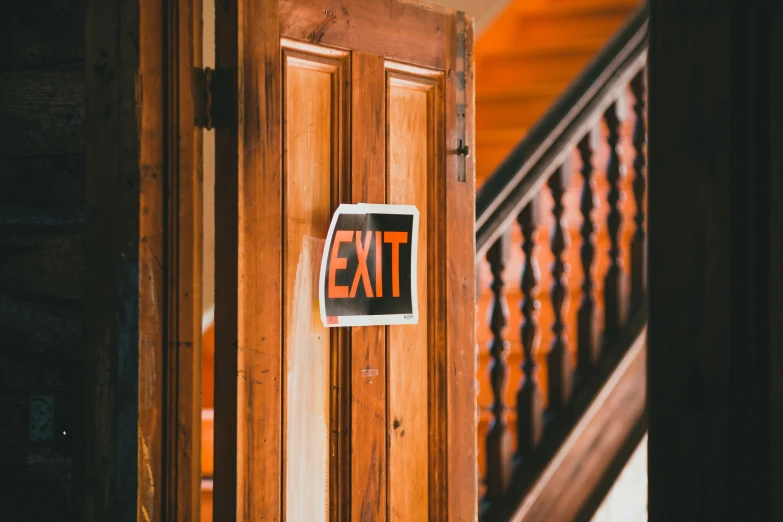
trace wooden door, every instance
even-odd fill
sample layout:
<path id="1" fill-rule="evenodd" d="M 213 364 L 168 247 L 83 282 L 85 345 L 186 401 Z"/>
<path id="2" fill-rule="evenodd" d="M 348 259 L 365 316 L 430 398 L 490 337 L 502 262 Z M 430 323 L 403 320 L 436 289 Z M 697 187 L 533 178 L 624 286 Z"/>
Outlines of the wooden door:
<path id="1" fill-rule="evenodd" d="M 371 521 L 475 520 L 477 515 L 475 346 L 474 173 L 472 158 L 457 151 L 472 142 L 472 22 L 461 13 L 440 7 L 392 0 L 232 0 L 216 6 L 216 67 L 233 72 L 236 124 L 216 132 L 215 478 L 214 520 Z M 317 298 L 318 267 L 332 211 L 342 202 L 415 204 L 420 212 L 418 263 L 419 324 L 327 329 L 320 322 Z"/>

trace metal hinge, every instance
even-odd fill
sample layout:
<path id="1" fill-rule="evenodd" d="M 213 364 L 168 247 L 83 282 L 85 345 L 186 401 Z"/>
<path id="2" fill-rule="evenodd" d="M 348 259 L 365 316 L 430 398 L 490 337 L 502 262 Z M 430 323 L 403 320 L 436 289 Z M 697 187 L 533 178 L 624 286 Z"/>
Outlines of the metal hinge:
<path id="1" fill-rule="evenodd" d="M 466 182 L 467 174 L 467 159 L 470 153 L 469 147 L 467 146 L 468 140 L 466 134 L 466 112 L 467 108 L 466 91 L 466 73 L 468 57 L 466 51 L 466 25 L 465 14 L 459 10 L 456 15 L 456 126 L 458 145 L 456 152 L 459 157 L 457 167 L 457 180 L 460 182 Z"/>
<path id="2" fill-rule="evenodd" d="M 202 128 L 211 129 L 229 127 L 235 120 L 235 90 L 233 86 L 233 77 L 231 69 L 194 68 L 195 125 Z"/>

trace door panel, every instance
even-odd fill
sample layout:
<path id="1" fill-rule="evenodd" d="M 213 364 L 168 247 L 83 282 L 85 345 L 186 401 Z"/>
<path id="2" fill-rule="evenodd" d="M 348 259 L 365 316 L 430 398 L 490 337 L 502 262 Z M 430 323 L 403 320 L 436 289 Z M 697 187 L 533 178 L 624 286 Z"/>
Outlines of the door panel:
<path id="1" fill-rule="evenodd" d="M 443 318 L 429 312 L 430 293 L 428 288 L 430 240 L 429 228 L 430 196 L 438 191 L 429 189 L 440 180 L 429 174 L 439 162 L 434 145 L 435 125 L 443 125 L 443 118 L 434 112 L 436 87 L 440 87 L 441 74 L 437 74 L 438 80 L 391 71 L 387 72 L 388 122 L 387 130 L 388 162 L 388 202 L 394 204 L 413 204 L 420 210 L 420 221 L 417 282 L 420 322 L 416 325 L 390 326 L 388 334 L 388 401 L 391 426 L 389 440 L 389 521 L 426 520 L 428 516 L 429 476 L 428 381 L 429 347 L 432 341 L 430 333 Z"/>
<path id="2" fill-rule="evenodd" d="M 215 520 L 358 521 L 474 520 L 476 516 L 475 380 L 473 219 L 474 195 L 472 160 L 456 156 L 458 123 L 471 120 L 472 86 L 468 57 L 457 54 L 458 13 L 447 9 L 389 0 L 286 0 L 263 2 L 240 0 L 217 7 L 218 67 L 236 69 L 238 128 L 219 130 L 216 137 L 218 184 L 216 195 L 218 243 L 216 259 Z M 418 325 L 325 329 L 319 320 L 316 286 L 321 253 L 332 211 L 342 202 L 414 204 L 420 211 L 417 281 L 420 318 Z"/>
<path id="3" fill-rule="evenodd" d="M 284 301 L 285 361 L 283 386 L 285 406 L 284 437 L 285 508 L 286 520 L 328 521 L 329 505 L 330 356 L 330 334 L 319 319 L 317 302 L 320 261 L 333 205 L 333 186 L 339 186 L 340 161 L 339 148 L 341 112 L 341 60 L 285 49 L 283 58 L 284 150 L 284 256 L 283 297 Z"/>

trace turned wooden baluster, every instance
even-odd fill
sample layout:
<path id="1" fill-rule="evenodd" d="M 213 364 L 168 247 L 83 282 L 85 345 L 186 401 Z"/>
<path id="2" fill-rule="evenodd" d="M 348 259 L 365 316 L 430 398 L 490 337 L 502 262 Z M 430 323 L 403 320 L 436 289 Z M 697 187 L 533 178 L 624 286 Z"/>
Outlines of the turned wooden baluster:
<path id="1" fill-rule="evenodd" d="M 486 498 L 491 499 L 500 498 L 506 490 L 510 476 L 511 453 L 510 436 L 506 418 L 506 406 L 504 402 L 504 396 L 507 385 L 508 366 L 506 360 L 509 344 L 504 335 L 508 321 L 509 313 L 504 288 L 503 273 L 507 262 L 509 243 L 509 234 L 507 231 L 489 250 L 486 256 L 493 278 L 491 285 L 493 299 L 489 316 L 489 323 L 493 338 L 489 341 L 489 352 L 492 359 L 489 370 L 491 385 L 494 399 L 492 409 L 493 416 L 486 439 Z"/>
<path id="2" fill-rule="evenodd" d="M 620 183 L 625 174 L 625 168 L 620 159 L 621 146 L 619 142 L 619 130 L 622 114 L 619 109 L 625 105 L 622 99 L 612 103 L 603 116 L 608 129 L 609 158 L 606 172 L 609 188 L 607 199 L 609 206 L 607 221 L 608 232 L 611 245 L 609 251 L 609 266 L 605 277 L 604 290 L 604 302 L 605 324 L 604 332 L 605 340 L 611 340 L 616 334 L 624 319 L 625 308 L 624 304 L 625 294 L 624 290 L 625 280 L 622 265 L 620 245 L 620 230 L 622 219 L 620 205 L 623 195 L 620 189 Z"/>
<path id="3" fill-rule="evenodd" d="M 523 316 L 521 328 L 521 337 L 524 359 L 522 366 L 523 376 L 520 388 L 517 394 L 517 414 L 518 456 L 523 460 L 531 455 L 540 440 L 543 430 L 542 401 L 537 374 L 537 365 L 535 359 L 540 338 L 538 328 L 537 319 L 540 303 L 536 298 L 541 274 L 535 256 L 537 231 L 540 221 L 540 202 L 537 194 L 519 214 L 518 220 L 523 236 L 522 249 L 525 255 L 525 260 L 520 285 L 523 295 L 520 308 Z"/>
<path id="4" fill-rule="evenodd" d="M 646 138 L 645 109 L 645 71 L 643 70 L 631 81 L 631 88 L 635 101 L 633 108 L 635 116 L 635 122 L 633 136 L 633 143 L 635 151 L 635 156 L 633 164 L 635 175 L 633 182 L 633 190 L 636 207 L 636 212 L 634 216 L 635 230 L 631 243 L 631 306 L 635 309 L 641 304 L 646 288 L 646 235 L 644 227 L 645 220 L 644 203 L 644 198 L 646 187 L 646 161 L 645 148 Z"/>
<path id="5" fill-rule="evenodd" d="M 548 355 L 548 402 L 550 415 L 565 407 L 571 395 L 573 370 L 566 334 L 566 319 L 569 297 L 567 278 L 570 268 L 567 262 L 567 252 L 571 242 L 564 212 L 563 198 L 571 180 L 571 165 L 568 161 L 550 177 L 548 183 L 554 202 L 552 213 L 554 218 L 550 241 L 554 260 L 551 266 L 553 281 L 550 293 L 554 315 L 554 321 L 552 327 L 553 337 Z"/>
<path id="6" fill-rule="evenodd" d="M 584 180 L 581 195 L 580 205 L 583 221 L 580 231 L 583 242 L 579 252 L 584 276 L 581 288 L 582 294 L 577 321 L 578 338 L 577 353 L 577 375 L 579 380 L 584 379 L 593 367 L 598 358 L 600 346 L 599 339 L 598 316 L 598 308 L 595 293 L 594 269 L 593 264 L 596 250 L 595 239 L 598 228 L 595 218 L 595 211 L 599 203 L 595 190 L 594 168 L 592 162 L 598 139 L 597 129 L 593 129 L 585 135 L 579 143 L 578 148 L 582 164 L 581 174 Z"/>

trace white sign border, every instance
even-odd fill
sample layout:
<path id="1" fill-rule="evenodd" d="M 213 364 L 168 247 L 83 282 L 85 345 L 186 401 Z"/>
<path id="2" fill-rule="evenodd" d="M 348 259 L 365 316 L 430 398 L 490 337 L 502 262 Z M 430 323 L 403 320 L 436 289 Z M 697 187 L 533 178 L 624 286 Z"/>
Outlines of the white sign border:
<path id="1" fill-rule="evenodd" d="M 418 254 L 419 212 L 415 205 L 377 204 L 357 203 L 359 204 L 340 204 L 332 217 L 322 256 L 319 279 L 319 306 L 321 319 L 324 326 L 328 328 L 362 326 L 411 325 L 418 324 L 419 317 L 418 302 Z M 413 215 L 412 235 L 411 270 L 411 284 L 412 314 L 398 314 L 351 316 L 337 316 L 335 322 L 328 324 L 325 309 L 325 284 L 327 261 L 334 231 L 339 216 L 345 214 L 386 214 Z"/>

